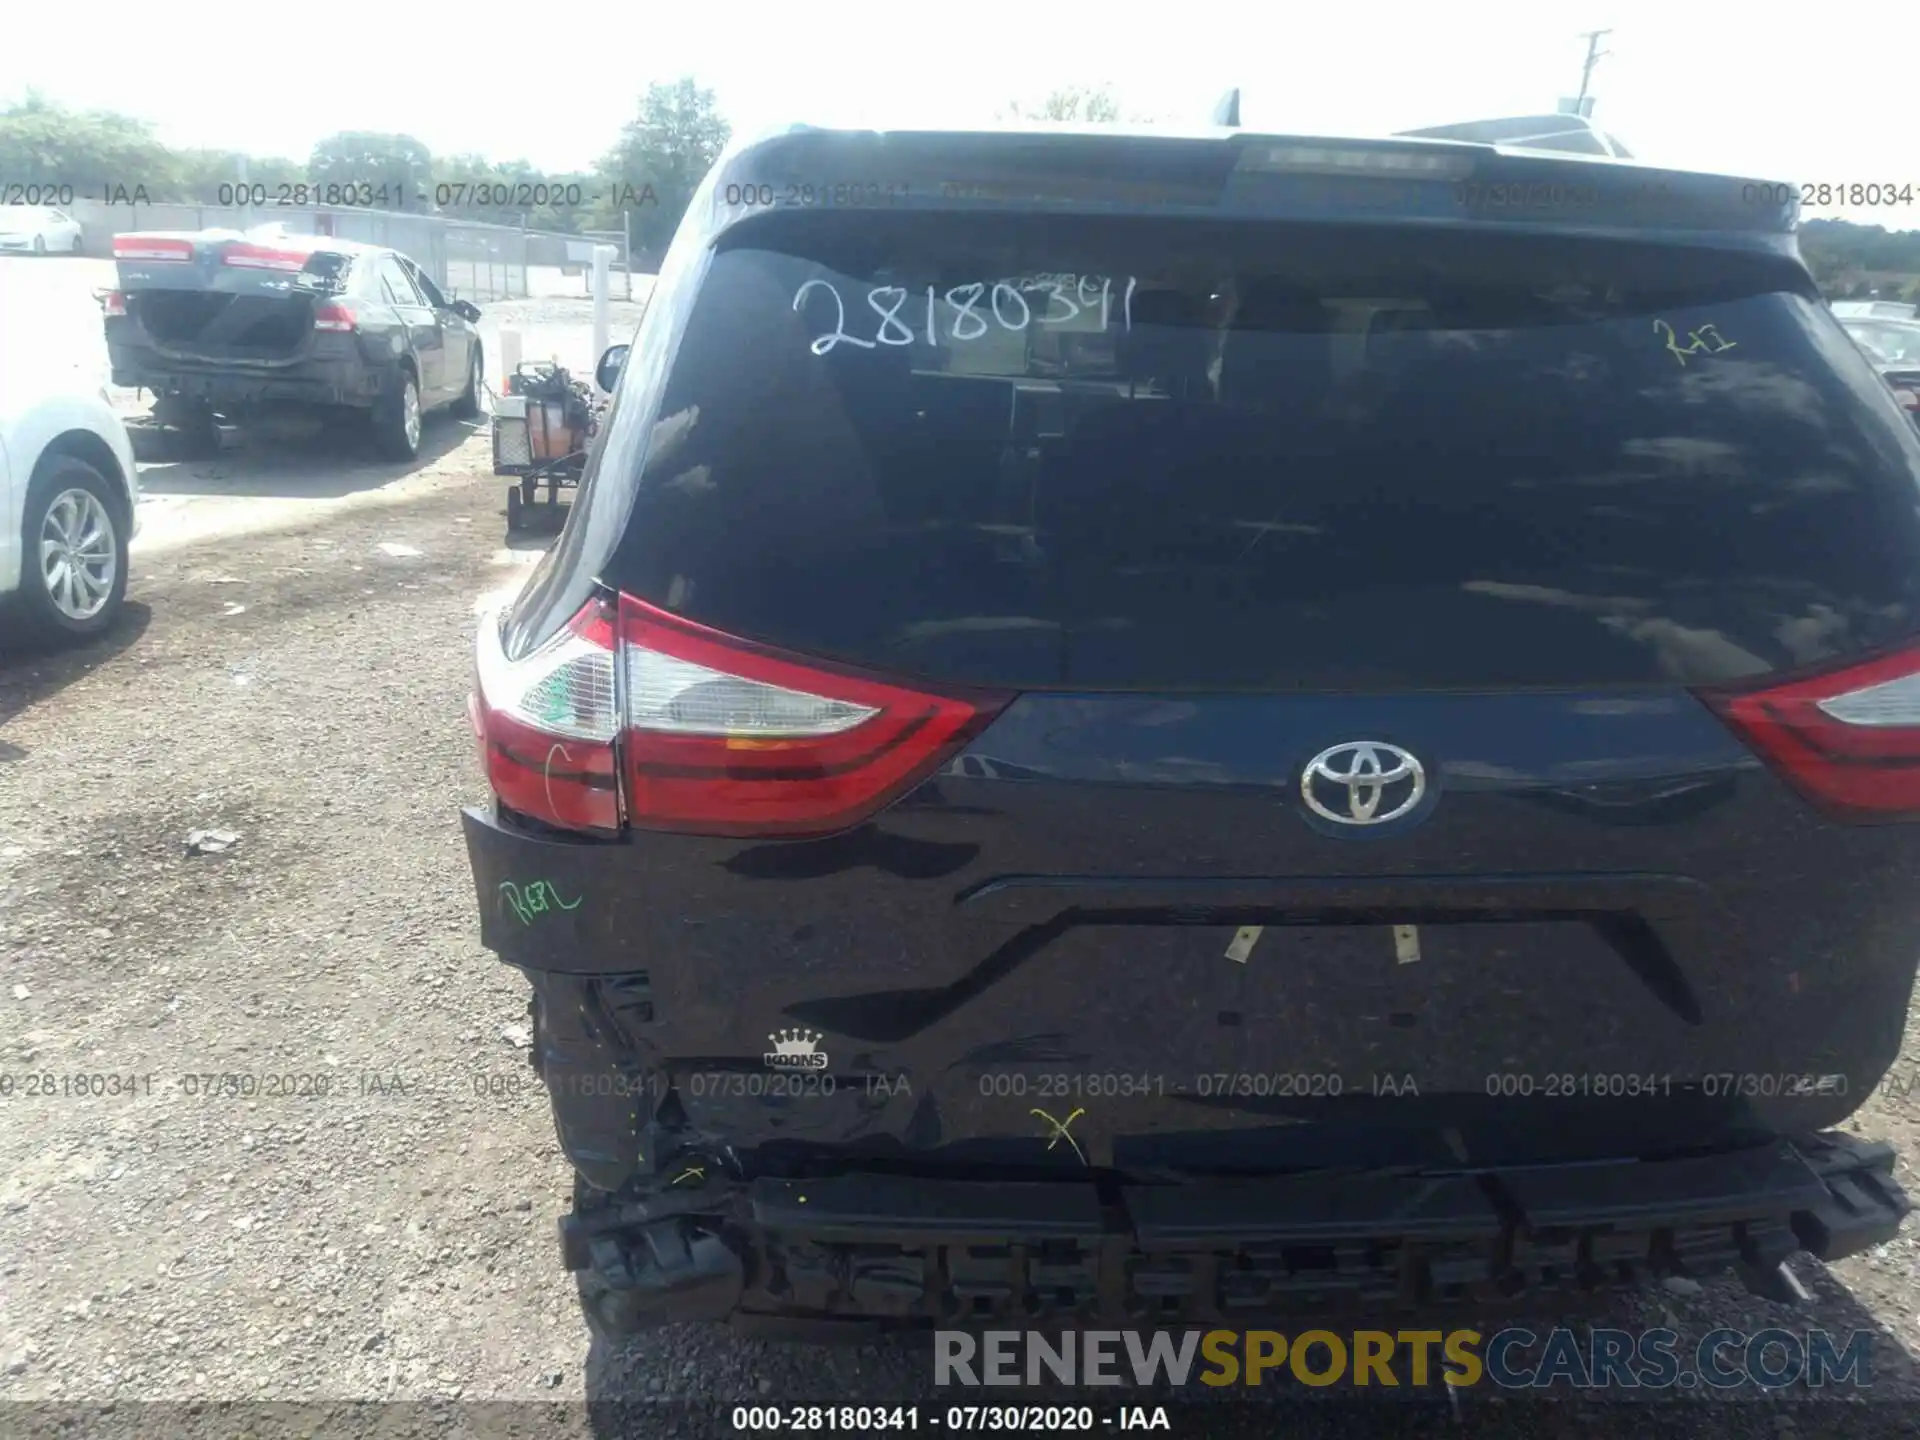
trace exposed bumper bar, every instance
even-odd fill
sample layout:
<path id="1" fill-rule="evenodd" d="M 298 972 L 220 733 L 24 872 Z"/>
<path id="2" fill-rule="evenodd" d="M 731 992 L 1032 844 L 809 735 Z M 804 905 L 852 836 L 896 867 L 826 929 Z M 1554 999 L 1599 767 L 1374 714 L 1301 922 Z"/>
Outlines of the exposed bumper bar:
<path id="1" fill-rule="evenodd" d="M 1109 1200 L 1088 1183 L 944 1181 L 857 1172 L 816 1180 L 707 1181 L 701 1186 L 570 1217 L 561 1224 L 562 1251 L 569 1269 L 609 1271 L 650 1298 L 634 1309 L 635 1327 L 694 1317 L 675 1295 L 704 1297 L 693 1307 L 707 1318 L 912 1322 L 1124 1318 L 1159 1324 L 1315 1311 L 1412 1307 L 1640 1282 L 1662 1274 L 1736 1270 L 1756 1292 L 1790 1300 L 1794 1286 L 1782 1264 L 1801 1249 L 1833 1261 L 1892 1238 L 1913 1206 L 1894 1179 L 1892 1148 L 1832 1133 L 1725 1154 L 1676 1160 L 1432 1175 L 1346 1174 L 1119 1188 Z M 716 1289 L 711 1270 L 678 1284 L 657 1257 L 697 1252 L 699 1245 L 662 1246 L 663 1232 L 724 1243 L 730 1280 Z"/>

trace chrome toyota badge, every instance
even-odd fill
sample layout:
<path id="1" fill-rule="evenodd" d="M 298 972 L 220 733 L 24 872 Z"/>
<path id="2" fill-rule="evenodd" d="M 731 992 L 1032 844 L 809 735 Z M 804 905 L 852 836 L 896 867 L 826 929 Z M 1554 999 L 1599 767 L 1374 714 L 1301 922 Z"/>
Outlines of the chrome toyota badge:
<path id="1" fill-rule="evenodd" d="M 1417 806 L 1427 790 L 1424 768 L 1413 754 L 1397 746 L 1377 741 L 1343 743 L 1329 747 L 1311 759 L 1304 768 L 1301 781 L 1302 798 L 1310 811 L 1328 821 L 1351 826 L 1384 824 L 1407 814 Z"/>

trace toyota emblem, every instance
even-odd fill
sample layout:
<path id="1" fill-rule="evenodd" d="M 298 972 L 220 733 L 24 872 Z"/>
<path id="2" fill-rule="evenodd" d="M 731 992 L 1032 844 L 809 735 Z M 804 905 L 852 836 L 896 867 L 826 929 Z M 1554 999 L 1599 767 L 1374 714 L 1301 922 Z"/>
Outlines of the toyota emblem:
<path id="1" fill-rule="evenodd" d="M 1395 745 L 1377 741 L 1339 743 L 1320 752 L 1307 763 L 1301 777 L 1301 795 L 1308 809 L 1327 821 L 1348 826 L 1382 825 L 1406 815 L 1418 805 L 1426 793 L 1425 769 L 1413 754 Z"/>

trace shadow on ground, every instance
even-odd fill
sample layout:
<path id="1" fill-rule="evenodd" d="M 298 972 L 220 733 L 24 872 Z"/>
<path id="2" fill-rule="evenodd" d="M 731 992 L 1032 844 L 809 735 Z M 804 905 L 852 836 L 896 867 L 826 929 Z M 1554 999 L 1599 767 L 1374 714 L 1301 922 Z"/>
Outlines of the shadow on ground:
<path id="1" fill-rule="evenodd" d="M 281 425 L 244 433 L 236 446 L 213 453 L 195 452 L 180 433 L 147 425 L 129 426 L 140 467 L 142 496 L 220 496 L 325 499 L 376 489 L 438 462 L 484 428 L 486 423 L 432 414 L 426 418 L 419 455 L 412 461 L 385 460 L 376 454 L 363 428 L 355 423 Z"/>
<path id="2" fill-rule="evenodd" d="M 1332 1331 L 1476 1328 L 1487 1341 L 1502 1328 L 1531 1331 L 1539 1342 L 1503 1345 L 1509 1384 L 1497 1384 L 1491 1371 L 1470 1389 L 1297 1384 L 1282 1365 L 1258 1388 L 1199 1384 L 1199 1358 L 1185 1387 L 935 1386 L 932 1337 L 925 1332 L 827 1346 L 744 1339 L 721 1325 L 670 1325 L 618 1346 L 596 1338 L 585 1363 L 585 1398 L 594 1435 L 707 1434 L 701 1423 L 741 1405 L 766 1407 L 917 1406 L 922 1429 L 953 1407 L 1090 1408 L 1096 1433 L 1118 1428 L 1110 1418 L 1123 1408 L 1167 1406 L 1174 1434 L 1379 1437 L 1470 1432 L 1480 1437 L 1579 1434 L 1589 1440 L 1639 1440 L 1648 1436 L 1793 1435 L 1796 1423 L 1809 1433 L 1910 1434 L 1920 1373 L 1914 1358 L 1827 1268 L 1803 1256 L 1794 1265 L 1815 1297 L 1806 1307 L 1778 1306 L 1717 1278 L 1679 1293 L 1657 1286 L 1644 1291 L 1569 1297 L 1563 1304 L 1503 1305 L 1486 1314 L 1339 1316 L 1266 1322 L 1290 1336 L 1316 1327 Z M 1806 1351 L 1809 1332 L 1827 1332 L 1840 1352 L 1857 1331 L 1870 1337 L 1859 1376 L 1815 1389 L 1802 1373 L 1776 1388 L 1745 1381 L 1721 1389 L 1695 1362 L 1703 1352 L 1717 1354 L 1723 1368 L 1744 1365 L 1740 1345 L 1708 1344 L 1717 1330 L 1786 1332 Z M 1511 1379 L 1545 1372 L 1550 1333 L 1562 1328 L 1572 1338 L 1558 1347 L 1595 1353 L 1592 1331 L 1611 1328 L 1639 1334 L 1671 1328 L 1680 1376 L 1669 1386 L 1597 1386 L 1575 1373 L 1545 1386 L 1516 1386 Z M 1193 1329 L 1260 1327 L 1260 1321 L 1195 1323 Z M 1775 1343 L 1765 1364 L 1780 1367 L 1790 1353 Z"/>
<path id="3" fill-rule="evenodd" d="M 86 642 L 43 642 L 24 638 L 9 626 L 18 624 L 11 615 L 0 615 L 0 725 L 5 723 L 28 707 L 51 696 L 118 656 L 140 639 L 152 621 L 152 611 L 145 603 L 126 601 L 115 625 L 101 636 Z M 17 745 L 0 741 L 0 765 L 18 759 L 29 753 Z"/>

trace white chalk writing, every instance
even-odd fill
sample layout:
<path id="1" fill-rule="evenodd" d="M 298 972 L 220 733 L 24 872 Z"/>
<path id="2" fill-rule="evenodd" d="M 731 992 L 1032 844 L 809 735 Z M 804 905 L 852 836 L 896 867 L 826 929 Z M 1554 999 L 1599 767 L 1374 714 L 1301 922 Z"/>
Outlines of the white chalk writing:
<path id="1" fill-rule="evenodd" d="M 833 304 L 832 329 L 811 339 L 808 350 L 817 357 L 827 355 L 843 342 L 868 351 L 880 346 L 938 345 L 942 338 L 955 345 L 978 341 L 997 331 L 1016 334 L 1032 328 L 1074 326 L 1078 329 L 1104 331 L 1113 327 L 1115 278 L 1067 274 L 1044 274 L 956 285 L 939 294 L 931 284 L 917 297 L 900 285 L 866 287 L 865 302 L 878 321 L 871 339 L 848 332 L 847 305 L 837 284 L 821 278 L 807 279 L 794 294 L 791 309 L 805 315 L 813 291 L 824 291 Z M 1138 279 L 1128 276 L 1120 290 L 1119 318 L 1124 330 L 1132 329 L 1132 301 Z M 924 305 L 924 317 L 918 327 L 909 322 L 922 317 L 901 312 L 911 303 Z"/>

